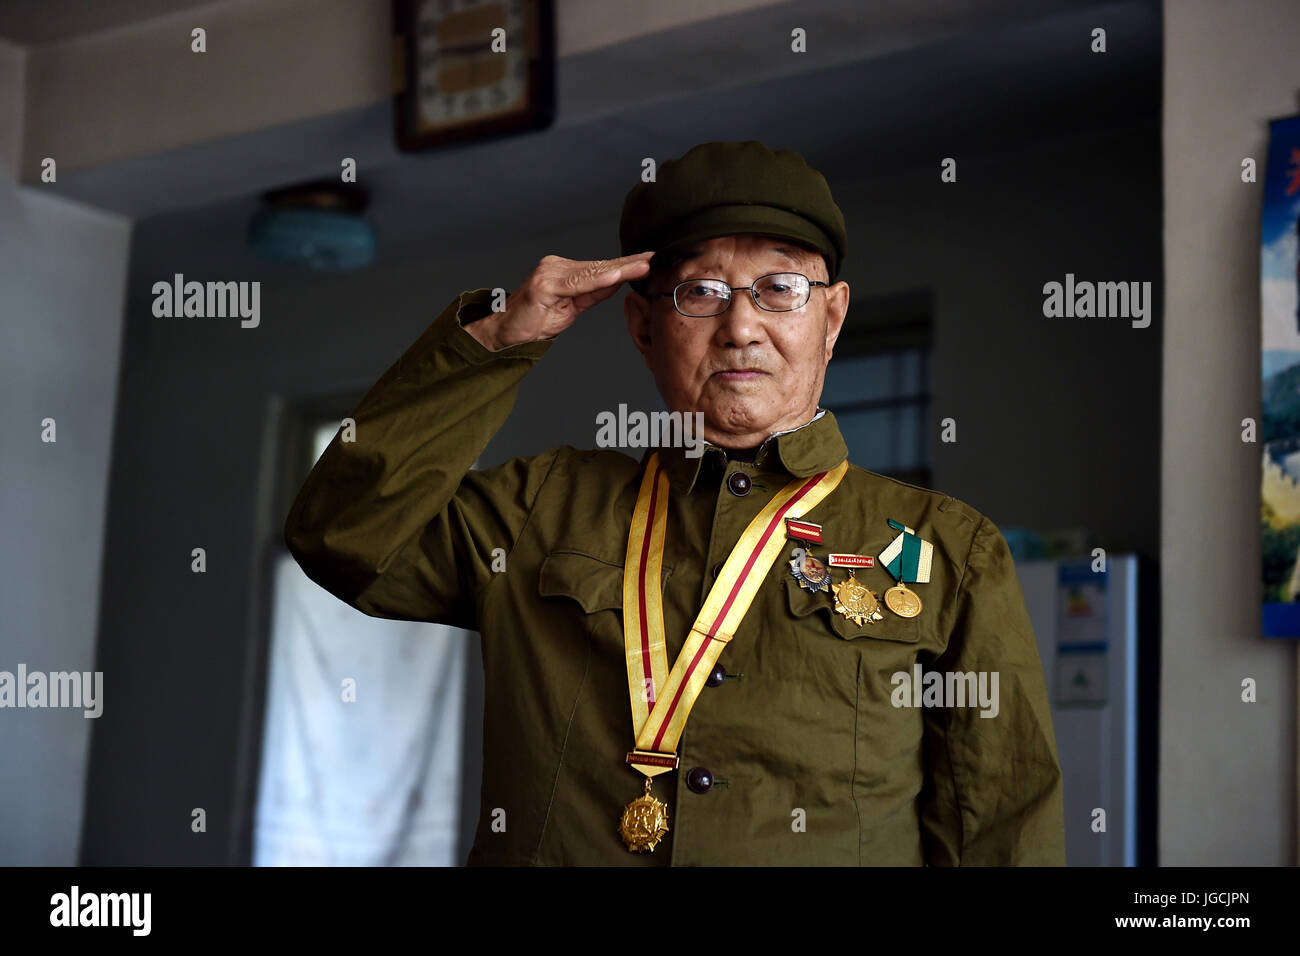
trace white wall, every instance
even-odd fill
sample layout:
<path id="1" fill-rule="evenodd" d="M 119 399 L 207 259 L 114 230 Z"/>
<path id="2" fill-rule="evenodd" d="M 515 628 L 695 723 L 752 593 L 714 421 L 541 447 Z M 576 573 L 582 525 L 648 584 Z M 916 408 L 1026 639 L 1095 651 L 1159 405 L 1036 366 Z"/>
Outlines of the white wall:
<path id="1" fill-rule="evenodd" d="M 1216 0 L 1181 0 L 1165 4 L 1164 167 L 1166 301 L 1164 347 L 1162 498 L 1163 619 L 1159 862 L 1163 865 L 1288 865 L 1296 863 L 1296 642 L 1261 639 L 1259 619 L 1260 585 L 1258 517 L 1259 446 L 1240 441 L 1241 419 L 1260 415 L 1260 185 L 1240 182 L 1240 162 L 1249 155 L 1263 165 L 1268 137 L 1267 120 L 1298 113 L 1300 9 L 1292 0 L 1257 0 L 1232 5 Z M 1258 682 L 1258 703 L 1241 703 L 1240 681 L 1249 676 Z"/>
<path id="2" fill-rule="evenodd" d="M 21 662 L 31 671 L 93 671 L 109 458 L 117 384 L 122 315 L 131 222 L 42 194 L 37 188 L 18 189 L 8 168 L 0 167 L 0 669 L 14 674 Z M 0 852 L 0 865 L 76 865 L 89 741 L 93 723 L 78 709 L 0 709 Z M 111 713 L 124 684 L 108 681 L 103 694 L 105 715 Z M 55 418 L 57 442 L 41 442 L 41 420 Z"/>

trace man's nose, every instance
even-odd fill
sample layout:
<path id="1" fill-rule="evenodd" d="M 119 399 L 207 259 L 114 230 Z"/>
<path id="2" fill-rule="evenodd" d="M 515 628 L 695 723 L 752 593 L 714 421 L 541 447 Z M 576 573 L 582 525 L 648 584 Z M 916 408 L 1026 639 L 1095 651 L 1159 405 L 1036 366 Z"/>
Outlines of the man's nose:
<path id="1" fill-rule="evenodd" d="M 742 346 L 763 341 L 766 336 L 766 324 L 768 313 L 761 309 L 748 291 L 734 292 L 733 297 L 728 309 L 719 316 L 718 338 L 721 345 Z"/>

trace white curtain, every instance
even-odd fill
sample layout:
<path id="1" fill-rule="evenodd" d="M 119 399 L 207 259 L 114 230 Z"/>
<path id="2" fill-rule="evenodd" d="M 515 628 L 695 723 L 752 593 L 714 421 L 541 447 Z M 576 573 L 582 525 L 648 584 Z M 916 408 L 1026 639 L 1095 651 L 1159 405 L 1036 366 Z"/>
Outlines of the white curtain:
<path id="1" fill-rule="evenodd" d="M 457 853 L 460 815 L 464 694 L 470 632 L 444 626 L 373 619 L 345 605 L 310 581 L 287 553 L 278 560 L 275 577 L 272 644 L 254 846 L 254 865 L 462 865 Z M 353 681 L 355 700 L 349 702 L 347 680 Z"/>

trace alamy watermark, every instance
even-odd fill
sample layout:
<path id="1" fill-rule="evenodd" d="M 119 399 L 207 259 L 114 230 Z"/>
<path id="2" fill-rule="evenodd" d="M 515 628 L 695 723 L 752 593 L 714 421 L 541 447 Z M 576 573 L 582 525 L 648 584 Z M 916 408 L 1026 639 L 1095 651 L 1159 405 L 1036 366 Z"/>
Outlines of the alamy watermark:
<path id="1" fill-rule="evenodd" d="M 160 281 L 154 283 L 151 290 L 154 296 L 152 312 L 155 317 L 202 317 L 211 318 L 240 317 L 242 328 L 254 328 L 260 324 L 260 281 L 201 282 L 184 280 L 183 274 L 176 273 L 172 282 Z"/>
<path id="2" fill-rule="evenodd" d="M 113 893 L 81 892 L 78 885 L 72 885 L 69 893 L 57 893 L 51 896 L 50 925 L 56 927 L 130 927 L 134 936 L 148 936 L 151 931 L 151 892 Z"/>
<path id="3" fill-rule="evenodd" d="M 703 452 L 704 412 L 628 412 L 626 403 L 620 403 L 617 413 L 610 411 L 599 412 L 596 417 L 596 443 L 598 447 L 609 448 L 686 447 L 685 457 L 698 458 Z"/>
<path id="4" fill-rule="evenodd" d="M 1099 318 L 1116 317 L 1132 319 L 1131 326 L 1135 328 L 1146 328 L 1151 324 L 1152 281 L 1076 281 L 1074 273 L 1066 273 L 1065 282 L 1050 281 L 1043 285 L 1043 316 L 1051 318 Z"/>
<path id="5" fill-rule="evenodd" d="M 890 677 L 894 688 L 890 697 L 893 707 L 980 707 L 980 718 L 995 718 L 999 711 L 999 673 L 995 671 L 950 671 L 946 672 L 936 671 L 923 672 L 921 664 L 916 663 L 911 673 L 899 670 Z"/>
<path id="6" fill-rule="evenodd" d="M 103 711 L 102 672 L 52 672 L 28 671 L 25 664 L 19 663 L 17 673 L 0 670 L 0 708 L 83 708 L 85 718 L 98 718 Z"/>

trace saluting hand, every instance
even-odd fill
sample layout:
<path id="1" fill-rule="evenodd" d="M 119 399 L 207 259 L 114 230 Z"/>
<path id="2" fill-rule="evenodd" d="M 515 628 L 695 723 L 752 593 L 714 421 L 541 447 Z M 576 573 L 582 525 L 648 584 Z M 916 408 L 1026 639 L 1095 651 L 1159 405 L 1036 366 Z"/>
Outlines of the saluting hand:
<path id="1" fill-rule="evenodd" d="M 491 313 L 465 326 L 466 331 L 492 352 L 516 344 L 552 338 L 570 326 L 579 314 L 613 295 L 624 281 L 644 278 L 649 270 L 649 261 L 655 252 L 650 251 L 613 259 L 588 261 L 567 259 L 556 255 L 546 255 L 519 287 L 507 297 L 505 311 Z"/>

